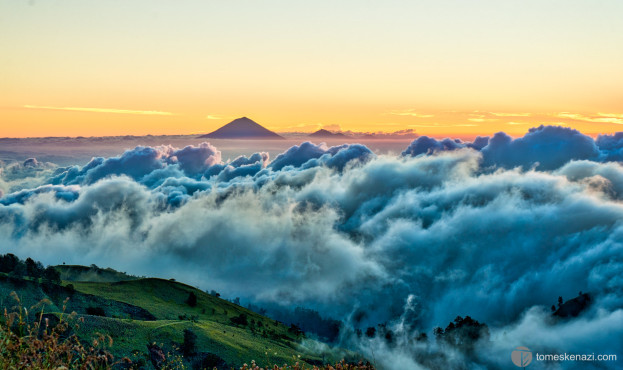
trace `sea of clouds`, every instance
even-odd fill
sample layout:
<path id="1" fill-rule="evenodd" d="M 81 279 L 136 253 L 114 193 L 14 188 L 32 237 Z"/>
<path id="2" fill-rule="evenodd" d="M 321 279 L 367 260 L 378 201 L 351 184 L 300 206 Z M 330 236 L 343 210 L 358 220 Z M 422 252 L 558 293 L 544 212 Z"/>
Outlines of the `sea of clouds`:
<path id="1" fill-rule="evenodd" d="M 623 355 L 623 179 L 623 133 L 592 138 L 567 127 L 543 126 L 531 129 L 525 136 L 514 139 L 503 133 L 469 142 L 418 137 L 398 156 L 376 155 L 364 145 L 352 144 L 331 147 L 304 142 L 272 158 L 261 152 L 224 162 L 219 150 L 207 142 L 179 149 L 170 146 L 136 147 L 115 157 L 95 158 L 83 166 L 55 167 L 33 162 L 3 167 L 4 194 L 0 200 L 0 252 L 33 257 L 47 264 L 99 264 L 141 275 L 169 277 L 254 302 L 307 306 L 361 328 L 384 323 L 396 333 L 394 341 L 343 334 L 342 344 L 361 350 L 383 368 L 511 368 L 510 351 L 520 345 L 546 353 L 607 353 Z M 468 355 L 435 342 L 430 331 L 451 321 L 458 315 L 467 315 L 490 326 L 491 336 Z M 569 300 L 582 291 L 593 295 L 593 304 L 576 319 L 553 320 L 549 307 L 561 296 Z M 566 363 L 565 368 L 615 367 L 611 364 Z M 423 331 L 432 339 L 423 343 L 414 340 Z"/>

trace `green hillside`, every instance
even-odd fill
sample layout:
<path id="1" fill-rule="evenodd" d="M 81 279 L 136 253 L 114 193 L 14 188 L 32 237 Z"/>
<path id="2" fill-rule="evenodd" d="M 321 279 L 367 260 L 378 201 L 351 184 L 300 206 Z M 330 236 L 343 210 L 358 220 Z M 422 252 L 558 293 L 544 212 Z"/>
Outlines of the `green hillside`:
<path id="1" fill-rule="evenodd" d="M 139 277 L 134 276 L 108 268 L 100 268 L 95 265 L 88 266 L 74 265 L 59 265 L 54 267 L 60 274 L 61 279 L 67 281 L 84 281 L 107 282 L 112 282 L 132 280 L 138 279 Z"/>
<path id="2" fill-rule="evenodd" d="M 235 304 L 179 282 L 154 278 L 138 278 L 111 270 L 80 266 L 56 266 L 62 277 L 72 279 L 92 279 L 97 281 L 77 281 L 63 280 L 61 284 L 55 284 L 42 278 L 18 277 L 7 274 L 0 274 L 0 306 L 10 311 L 17 305 L 10 292 L 15 292 L 23 307 L 30 308 L 43 301 L 47 319 L 58 321 L 65 305 L 65 313 L 76 312 L 72 319 L 72 331 L 86 344 L 99 335 L 110 336 L 113 345 L 107 349 L 118 359 L 128 357 L 137 368 L 152 368 L 147 344 L 153 343 L 189 368 L 198 366 L 197 359 L 201 359 L 201 364 L 238 367 L 253 360 L 263 364 L 291 364 L 297 361 L 313 364 L 338 361 L 344 356 L 356 358 L 355 354 L 343 351 L 328 353 L 311 352 L 306 348 L 321 348 L 320 343 L 305 338 L 304 334 L 295 327 L 290 327 Z M 192 354 L 182 358 L 185 331 L 190 331 L 196 339 Z M 30 320 L 36 320 L 36 313 L 42 310 L 37 305 Z"/>

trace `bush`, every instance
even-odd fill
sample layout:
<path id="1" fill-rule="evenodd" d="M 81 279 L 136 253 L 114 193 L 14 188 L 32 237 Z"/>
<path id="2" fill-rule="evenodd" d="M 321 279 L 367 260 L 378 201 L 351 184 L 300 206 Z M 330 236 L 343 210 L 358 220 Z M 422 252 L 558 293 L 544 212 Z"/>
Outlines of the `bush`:
<path id="1" fill-rule="evenodd" d="M 230 318 L 230 321 L 235 324 L 238 325 L 247 326 L 248 324 L 248 319 L 246 314 L 241 313 L 240 315 Z"/>
<path id="2" fill-rule="evenodd" d="M 89 315 L 99 316 L 106 317 L 106 314 L 103 308 L 101 307 L 87 307 L 86 312 Z"/>
<path id="3" fill-rule="evenodd" d="M 186 302 L 189 306 L 194 307 L 197 305 L 197 297 L 194 292 L 190 292 L 189 296 L 186 301 Z"/>
<path id="4" fill-rule="evenodd" d="M 16 312 L 9 313 L 5 311 L 0 323 L 0 368 L 5 369 L 57 369 L 65 368 L 76 369 L 107 369 L 115 365 L 113 356 L 106 350 L 106 346 L 112 346 L 112 339 L 108 336 L 99 336 L 93 341 L 93 345 L 88 347 L 82 344 L 75 335 L 68 335 L 70 326 L 66 315 L 61 314 L 58 325 L 50 325 L 50 319 L 43 314 L 42 307 L 50 302 L 42 301 L 28 310 L 22 306 L 17 294 L 14 292 L 10 295 L 17 301 Z M 41 312 L 34 324 L 29 324 L 29 312 Z M 75 320 L 75 314 L 69 315 L 69 320 Z"/>
<path id="5" fill-rule="evenodd" d="M 61 283 L 61 278 L 60 274 L 54 267 L 50 266 L 48 266 L 43 272 L 43 278 L 47 280 L 52 283 L 59 284 Z"/>
<path id="6" fill-rule="evenodd" d="M 197 336 L 194 332 L 189 329 L 185 329 L 184 332 L 184 340 L 182 345 L 182 349 L 184 356 L 190 356 L 196 353 L 196 346 Z"/>

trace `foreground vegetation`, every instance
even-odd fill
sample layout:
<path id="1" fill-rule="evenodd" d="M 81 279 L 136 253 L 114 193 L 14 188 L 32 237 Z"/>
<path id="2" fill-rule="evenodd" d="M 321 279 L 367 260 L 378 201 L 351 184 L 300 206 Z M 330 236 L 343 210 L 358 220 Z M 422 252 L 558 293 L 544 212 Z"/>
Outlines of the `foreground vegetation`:
<path id="1" fill-rule="evenodd" d="M 186 335 L 182 348 L 174 348 L 173 352 L 164 352 L 161 347 L 154 343 L 148 344 L 149 354 L 138 360 L 126 357 L 116 360 L 109 350 L 113 345 L 112 337 L 98 333 L 89 344 L 85 344 L 72 329 L 79 329 L 87 323 L 74 313 L 66 316 L 62 311 L 58 323 L 52 324 L 42 309 L 31 323 L 29 310 L 23 307 L 17 294 L 13 293 L 12 297 L 16 302 L 15 311 L 10 313 L 5 309 L 0 325 L 0 368 L 10 369 L 144 369 L 150 365 L 156 369 L 184 369 L 189 367 L 184 360 L 184 356 L 193 355 L 190 345 L 195 346 L 194 337 L 192 345 Z M 370 370 L 374 368 L 369 364 L 349 364 L 344 361 L 332 365 L 312 366 L 300 362 L 293 355 L 292 364 L 275 365 L 267 360 L 265 368 L 252 360 L 251 365 L 243 364 L 239 369 L 246 370 L 262 370 L 266 369 L 281 370 L 291 369 L 296 370 L 310 369 L 317 370 Z M 218 369 L 204 359 L 203 363 L 190 365 L 194 368 Z M 42 301 L 39 306 L 43 307 L 47 303 Z M 32 312 L 40 307 L 31 307 Z M 223 364 L 221 368 L 228 366 Z"/>
<path id="2" fill-rule="evenodd" d="M 196 288 L 171 280 L 140 278 L 93 266 L 62 266 L 44 268 L 41 264 L 29 259 L 25 262 L 12 255 L 0 256 L 0 306 L 5 310 L 0 322 L 0 368 L 43 368 L 56 369 L 60 367 L 83 369 L 117 368 L 140 369 L 228 369 L 232 368 L 255 369 L 372 369 L 369 364 L 358 363 L 360 356 L 344 350 L 319 353 L 306 348 L 319 347 L 295 325 L 288 326 Z M 93 281 L 72 281 L 64 279 L 87 279 Z M 253 358 L 249 365 L 243 364 Z M 325 366 L 329 362 L 336 365 Z M 344 358 L 350 363 L 340 361 Z"/>

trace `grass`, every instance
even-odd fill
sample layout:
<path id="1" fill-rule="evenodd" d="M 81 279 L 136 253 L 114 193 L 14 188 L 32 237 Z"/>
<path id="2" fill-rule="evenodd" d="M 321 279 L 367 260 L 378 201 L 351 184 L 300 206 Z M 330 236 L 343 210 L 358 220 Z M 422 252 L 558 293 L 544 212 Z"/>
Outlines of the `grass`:
<path id="1" fill-rule="evenodd" d="M 88 282 L 73 282 L 76 290 L 144 308 L 155 316 L 159 321 L 153 322 L 126 321 L 123 325 L 129 325 L 136 340 L 125 340 L 124 350 L 140 349 L 147 342 L 163 343 L 167 346 L 182 343 L 183 329 L 190 329 L 198 335 L 199 351 L 215 353 L 229 363 L 239 363 L 246 358 L 267 358 L 274 363 L 282 363 L 289 360 L 294 356 L 302 355 L 307 359 L 318 361 L 322 358 L 316 354 L 302 353 L 298 341 L 303 338 L 290 333 L 287 326 L 230 302 L 213 296 L 188 285 L 163 279 L 150 278 L 112 283 Z M 112 333 L 118 329 L 111 327 L 108 331 L 104 322 L 108 325 L 117 325 L 112 321 L 93 317 L 92 320 L 100 321 L 100 324 L 93 323 L 88 326 L 109 334 L 117 341 Z M 232 325 L 231 319 L 241 314 L 247 315 L 248 327 Z M 197 305 L 191 308 L 186 302 L 191 292 L 197 296 Z M 180 316 L 195 319 L 191 320 L 179 320 Z"/>
<path id="2" fill-rule="evenodd" d="M 72 323 L 77 321 L 75 315 L 65 315 L 61 312 L 59 322 L 55 325 L 50 325 L 48 316 L 44 319 L 43 312 L 46 300 L 28 310 L 23 305 L 16 293 L 11 294 L 16 304 L 15 309 L 10 312 L 5 309 L 4 314 L 0 320 L 0 368 L 7 369 L 68 369 L 109 369 L 113 364 L 113 356 L 105 350 L 106 343 L 111 343 L 105 335 L 98 335 L 91 346 L 86 346 L 74 335 L 70 333 Z M 41 305 L 41 313 L 38 318 L 31 313 L 38 310 Z M 37 319 L 31 321 L 31 315 Z M 78 328 L 77 324 L 73 327 Z"/>
<path id="3" fill-rule="evenodd" d="M 288 331 L 289 327 L 237 305 L 206 293 L 191 286 L 174 281 L 152 278 L 145 278 L 110 282 L 64 281 L 63 286 L 46 284 L 26 279 L 19 279 L 0 276 L 0 305 L 9 310 L 16 308 L 6 297 L 12 290 L 20 300 L 20 306 L 34 306 L 39 302 L 46 302 L 45 312 L 56 312 L 45 317 L 54 318 L 61 322 L 64 309 L 77 312 L 82 324 L 69 328 L 72 338 L 82 344 L 89 343 L 95 338 L 111 338 L 111 344 L 106 350 L 117 359 L 128 357 L 135 363 L 150 364 L 147 345 L 153 342 L 179 360 L 172 361 L 170 368 L 180 368 L 188 365 L 177 350 L 183 344 L 185 328 L 197 335 L 195 352 L 215 354 L 229 364 L 238 368 L 245 362 L 252 360 L 264 364 L 290 364 L 288 368 L 296 369 L 306 365 L 309 370 L 313 364 L 325 359 L 333 361 L 340 360 L 320 353 L 310 353 L 300 344 L 304 337 Z M 85 311 L 89 307 L 103 307 L 107 317 L 87 315 Z M 246 316 L 247 324 L 235 324 L 231 319 L 242 315 Z M 192 292 L 196 297 L 196 305 L 192 308 L 187 301 Z M 335 369 L 351 369 L 343 364 L 336 364 Z M 71 276 L 75 267 L 71 266 L 64 276 Z M 84 274 L 73 274 L 73 276 L 89 276 Z M 10 337 L 5 329 L 4 338 Z M 153 320 L 146 320 L 148 316 Z"/>
<path id="4" fill-rule="evenodd" d="M 112 282 L 138 279 L 138 277 L 134 276 L 108 268 L 100 268 L 94 265 L 89 267 L 78 265 L 59 265 L 54 267 L 61 275 L 61 279 L 71 281 L 89 281 Z"/>
<path id="5" fill-rule="evenodd" d="M 197 336 L 197 351 L 214 353 L 230 364 L 241 364 L 249 358 L 280 364 L 287 363 L 294 358 L 305 358 L 319 361 L 321 359 L 318 355 L 303 352 L 296 343 L 287 341 L 266 339 L 252 334 L 247 330 L 209 321 L 201 321 L 197 322 L 164 320 L 152 321 L 132 321 L 93 316 L 84 317 L 84 323 L 76 333 L 79 338 L 87 340 L 96 333 L 108 335 L 113 339 L 113 346 L 109 349 L 116 358 L 132 354 L 145 352 L 147 343 L 156 343 L 164 348 L 170 348 L 179 347 L 183 341 L 183 329 L 191 329 Z"/>
<path id="6" fill-rule="evenodd" d="M 82 292 L 144 308 L 152 314 L 159 320 L 178 320 L 180 316 L 194 317 L 198 320 L 207 320 L 217 322 L 231 326 L 231 318 L 243 314 L 247 315 L 249 321 L 261 322 L 263 328 L 269 328 L 278 335 L 282 335 L 294 339 L 298 339 L 288 332 L 288 327 L 273 320 L 242 307 L 204 292 L 188 285 L 168 280 L 154 278 L 138 279 L 138 280 L 109 283 L 85 282 L 72 282 L 76 290 Z M 189 306 L 186 302 L 191 292 L 197 296 L 197 303 L 195 307 Z"/>
<path id="7" fill-rule="evenodd" d="M 54 284 L 41 283 L 32 279 L 12 278 L 0 273 L 0 307 L 6 307 L 10 309 L 12 306 L 13 300 L 9 297 L 11 292 L 15 292 L 24 306 L 29 307 L 35 305 L 42 300 L 46 300 L 50 302 L 47 310 L 53 312 L 60 312 L 62 308 L 62 303 L 66 298 L 70 298 L 66 307 L 69 312 L 76 312 L 79 314 L 86 314 L 89 307 L 102 307 L 108 317 L 131 318 L 143 320 L 156 319 L 149 312 L 142 308 L 96 295 L 93 295 L 72 289 L 66 285 L 65 287 Z"/>

